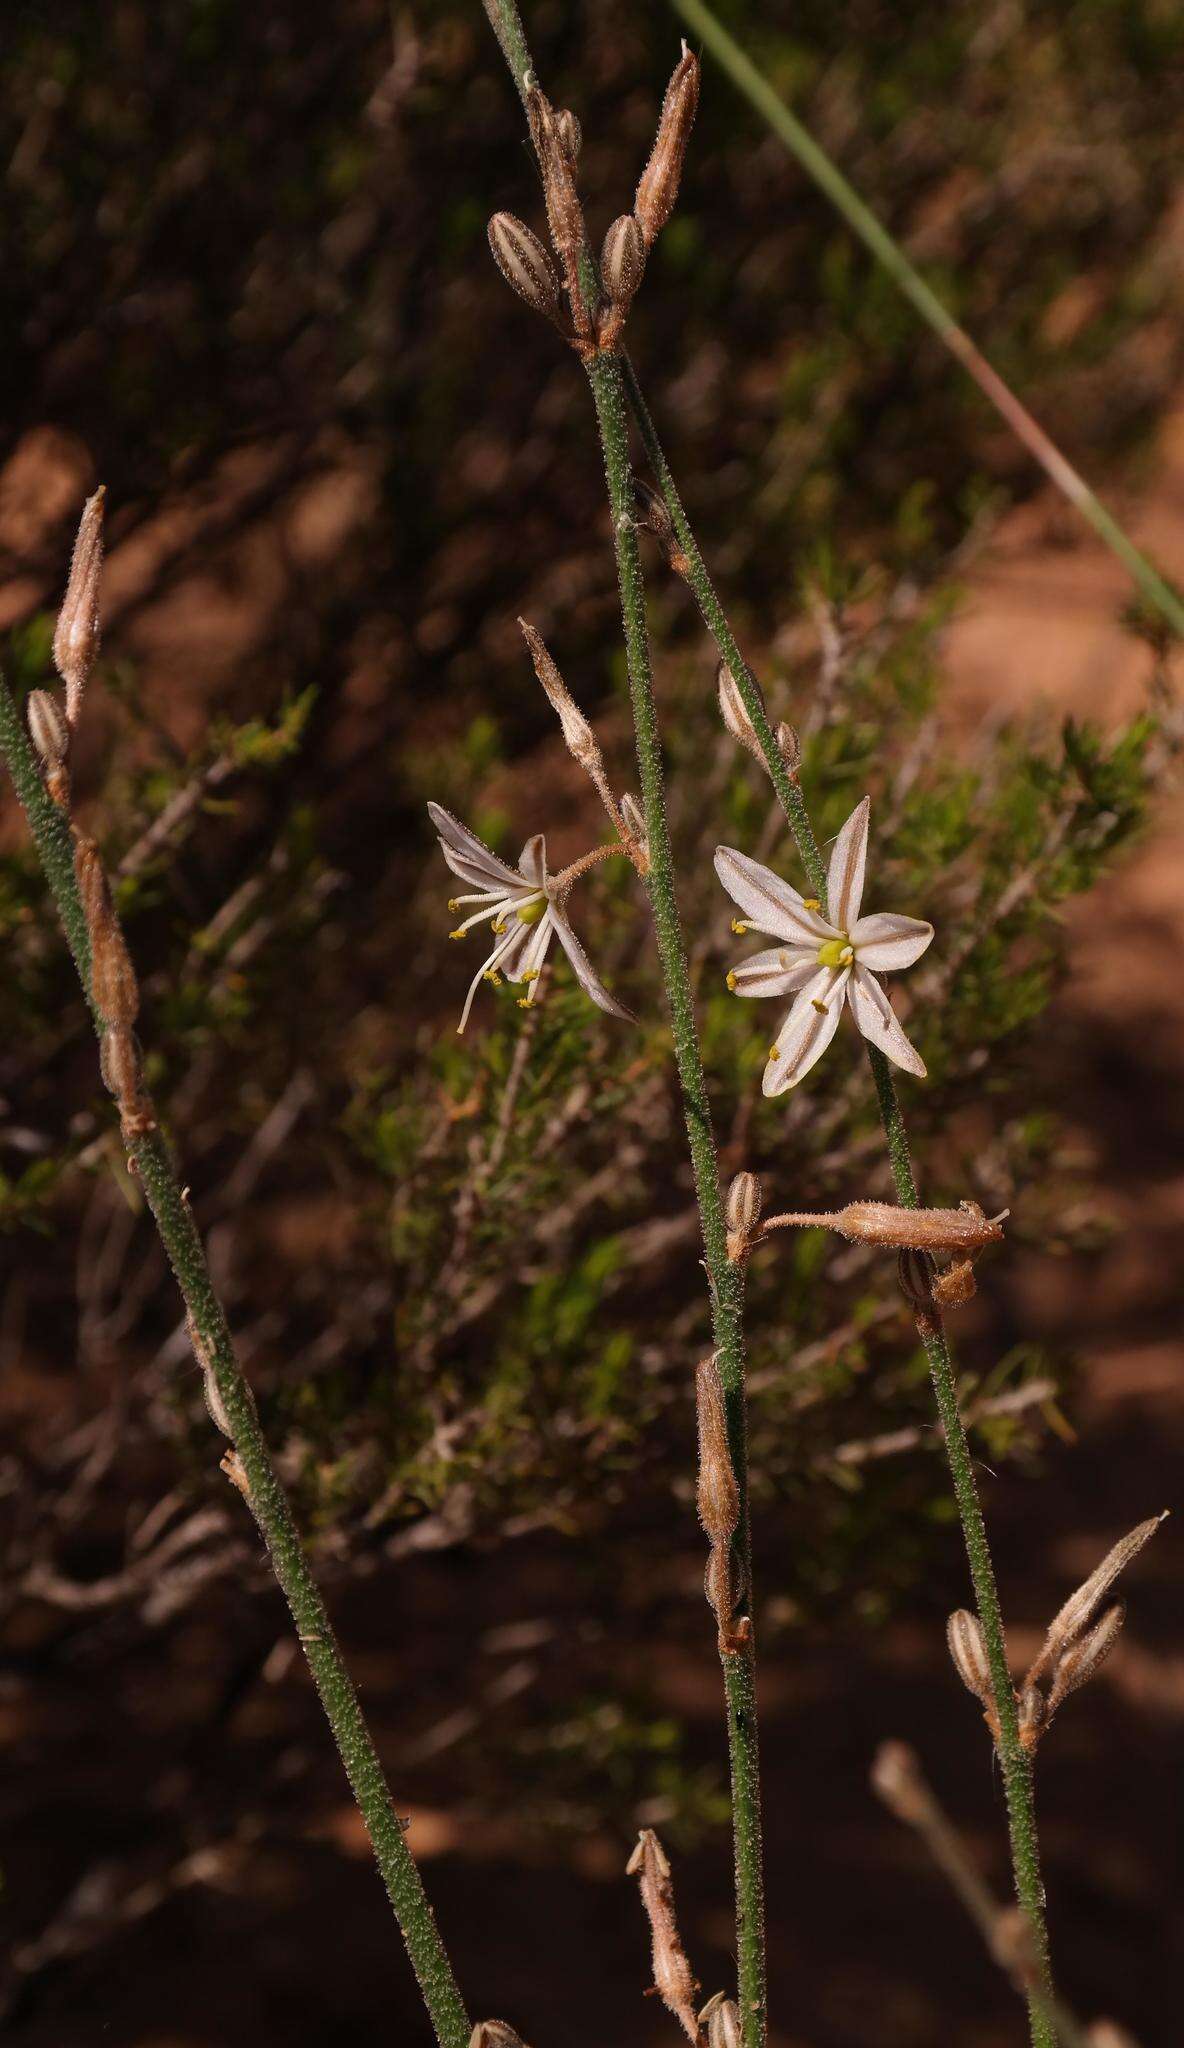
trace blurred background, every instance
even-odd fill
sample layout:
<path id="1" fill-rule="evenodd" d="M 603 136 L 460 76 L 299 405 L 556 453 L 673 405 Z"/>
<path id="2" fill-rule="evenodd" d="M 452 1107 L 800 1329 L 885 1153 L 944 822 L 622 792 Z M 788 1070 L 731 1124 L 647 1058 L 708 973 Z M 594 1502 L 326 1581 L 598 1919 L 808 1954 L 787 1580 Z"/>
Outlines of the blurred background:
<path id="1" fill-rule="evenodd" d="M 464 1040 L 453 1029 L 475 956 L 446 945 L 448 881 L 422 807 L 434 795 L 510 855 L 537 828 L 568 859 L 602 828 L 530 674 L 514 620 L 533 619 L 598 728 L 619 787 L 633 775 L 613 571 L 589 398 L 573 357 L 502 285 L 484 243 L 494 209 L 542 222 L 519 109 L 479 6 L 116 1 L 9 9 L 0 133 L 5 410 L 0 426 L 0 625 L 15 686 L 41 685 L 79 507 L 100 480 L 110 494 L 104 649 L 79 749 L 78 808 L 104 846 L 144 985 L 148 1059 L 271 1439 L 292 1487 L 468 2001 L 540 2047 L 671 2041 L 626 1860 L 638 1825 L 657 1826 L 674 1860 L 683 1936 L 706 1995 L 733 1982 L 724 1735 L 693 1497 L 692 1369 L 706 1335 L 693 1206 L 644 904 L 604 869 L 574 904 L 589 951 L 642 1019 L 633 1031 L 594 1014 L 561 968 L 537 1017 L 485 990 Z M 927 1198 L 1012 1208 L 1009 1236 L 954 1328 L 1016 1663 L 1033 1654 L 1049 1616 L 1118 1534 L 1175 1500 L 1181 1451 L 1182 875 L 1173 659 L 1116 567 L 710 62 L 681 201 L 631 316 L 630 346 L 704 549 L 776 716 L 795 722 L 820 832 L 873 793 L 872 904 L 932 917 L 939 938 L 898 998 L 932 1076 L 907 1094 Z M 428 2038 L 406 1963 L 255 1533 L 224 1480 L 168 1274 L 125 1167 L 82 1006 L 11 796 L 0 798 L 0 1714 L 4 2036 L 22 2048 L 206 2048 Z M 775 2048 L 1002 2048 L 1025 2037 L 1022 2013 L 959 1908 L 866 1783 L 882 1738 L 911 1741 L 997 1894 L 1008 1888 L 1003 1795 L 976 1708 L 947 1663 L 943 1621 L 969 1591 L 921 1359 L 888 1262 L 813 1232 L 764 1251 L 752 1266 L 753 1464 Z M 1178 143 L 1184 20 L 1170 0 L 726 4 L 720 13 L 1048 429 L 1170 575 L 1184 566 L 1184 197 Z M 1131 1573 L 1124 1641 L 1047 1737 L 1038 1784 L 1053 1945 L 1066 1997 L 1159 2048 L 1180 2037 L 1181 1538 L 1170 1521 Z M 775 1013 L 728 1000 L 722 975 L 737 951 L 709 858 L 721 838 L 795 872 L 762 776 L 717 723 L 713 659 L 688 598 L 654 556 L 652 606 L 682 888 L 725 1166 L 759 1169 L 777 1206 L 823 1207 L 887 1190 L 868 1077 L 844 1036 L 810 1087 L 770 1105 L 756 1087 Z M 582 185 L 594 234 L 628 205 L 680 33 L 666 7 L 546 2 L 525 13 L 542 81 L 583 123 Z"/>

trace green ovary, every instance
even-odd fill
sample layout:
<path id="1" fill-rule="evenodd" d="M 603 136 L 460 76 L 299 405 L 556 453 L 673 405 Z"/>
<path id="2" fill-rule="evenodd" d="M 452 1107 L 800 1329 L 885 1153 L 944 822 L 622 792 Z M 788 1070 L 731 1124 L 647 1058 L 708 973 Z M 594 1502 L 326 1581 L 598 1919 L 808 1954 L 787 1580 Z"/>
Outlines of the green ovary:
<path id="1" fill-rule="evenodd" d="M 816 956 L 819 964 L 834 969 L 850 964 L 854 956 L 850 942 L 845 936 L 822 943 L 819 947 Z"/>
<path id="2" fill-rule="evenodd" d="M 516 914 L 519 921 L 528 926 L 536 924 L 542 917 L 546 907 L 544 898 L 540 897 L 517 907 Z"/>

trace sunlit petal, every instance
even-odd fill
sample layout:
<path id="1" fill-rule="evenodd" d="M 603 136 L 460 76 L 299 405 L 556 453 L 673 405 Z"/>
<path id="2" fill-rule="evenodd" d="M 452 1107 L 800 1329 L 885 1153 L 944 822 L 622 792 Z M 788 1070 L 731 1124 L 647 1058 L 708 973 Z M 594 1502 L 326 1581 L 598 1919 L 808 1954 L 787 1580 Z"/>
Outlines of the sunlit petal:
<path id="1" fill-rule="evenodd" d="M 933 927 L 926 922 L 891 913 L 879 913 L 860 918 L 850 930 L 850 936 L 862 965 L 875 972 L 900 970 L 914 963 L 928 947 L 934 935 Z"/>
<path id="2" fill-rule="evenodd" d="M 828 910 L 832 923 L 840 930 L 849 932 L 854 921 L 858 919 L 864 886 L 870 805 L 870 799 L 865 797 L 852 813 L 836 838 L 832 850 L 828 870 Z"/>
<path id="3" fill-rule="evenodd" d="M 720 847 L 715 852 L 715 869 L 722 885 L 756 929 L 799 946 L 815 946 L 835 935 L 832 926 L 816 911 L 809 910 L 798 892 L 767 868 L 732 848 Z"/>
<path id="4" fill-rule="evenodd" d="M 797 992 L 817 971 L 816 949 L 781 947 L 760 952 L 737 964 L 728 974 L 728 986 L 735 994 L 746 997 L 777 997 Z"/>
<path id="5" fill-rule="evenodd" d="M 873 974 L 858 963 L 854 968 L 848 990 L 849 1001 L 858 1026 L 864 1036 L 898 1066 L 919 1077 L 924 1077 L 927 1071 L 924 1063 L 904 1032 L 885 993 Z"/>
<path id="6" fill-rule="evenodd" d="M 797 1085 L 821 1056 L 833 1037 L 842 1013 L 844 993 L 851 969 L 822 968 L 816 972 L 800 991 L 778 1034 L 763 1076 L 763 1091 L 766 1096 L 778 1095 Z"/>

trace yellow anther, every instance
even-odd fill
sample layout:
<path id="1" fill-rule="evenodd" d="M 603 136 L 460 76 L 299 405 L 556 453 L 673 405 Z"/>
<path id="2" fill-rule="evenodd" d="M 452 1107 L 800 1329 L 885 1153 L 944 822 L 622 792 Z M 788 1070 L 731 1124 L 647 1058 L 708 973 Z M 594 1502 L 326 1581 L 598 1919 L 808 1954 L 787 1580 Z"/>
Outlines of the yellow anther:
<path id="1" fill-rule="evenodd" d="M 813 1008 L 821 1015 L 825 1015 L 827 1011 L 827 1005 L 821 1000 L 815 998 L 811 999 Z"/>
<path id="2" fill-rule="evenodd" d="M 779 1050 L 775 1044 L 768 1049 L 768 1060 L 775 1061 L 779 1060 L 781 1056 Z"/>
<path id="3" fill-rule="evenodd" d="M 731 924 L 731 929 L 734 934 L 744 936 L 748 931 L 749 927 L 747 923 L 736 919 L 732 919 Z"/>
<path id="4" fill-rule="evenodd" d="M 726 977 L 727 986 L 731 992 L 735 992 L 737 985 L 737 979 L 734 971 L 729 970 Z"/>
<path id="5" fill-rule="evenodd" d="M 529 984 L 538 979 L 541 970 L 536 968 L 524 972 L 521 977 L 521 981 L 525 984 Z"/>
<path id="6" fill-rule="evenodd" d="M 821 900 L 816 897 L 803 898 L 803 907 L 807 910 L 813 912 L 821 911 Z"/>
<path id="7" fill-rule="evenodd" d="M 496 987 L 502 986 L 502 978 L 497 969 L 488 969 L 484 972 L 483 979 Z"/>
<path id="8" fill-rule="evenodd" d="M 467 936 L 465 929 L 457 929 L 450 932 L 448 936 L 450 940 L 460 940 Z"/>
<path id="9" fill-rule="evenodd" d="M 460 907 L 459 899 L 451 898 L 448 899 L 447 908 L 451 914 L 455 914 L 456 910 Z"/>
<path id="10" fill-rule="evenodd" d="M 517 1006 L 525 1010 L 534 1006 L 532 999 L 529 995 L 527 997 L 518 999 Z"/>
<path id="11" fill-rule="evenodd" d="M 503 935 L 507 927 L 504 919 L 499 918 L 494 921 L 491 927 L 492 933 L 496 935 Z"/>

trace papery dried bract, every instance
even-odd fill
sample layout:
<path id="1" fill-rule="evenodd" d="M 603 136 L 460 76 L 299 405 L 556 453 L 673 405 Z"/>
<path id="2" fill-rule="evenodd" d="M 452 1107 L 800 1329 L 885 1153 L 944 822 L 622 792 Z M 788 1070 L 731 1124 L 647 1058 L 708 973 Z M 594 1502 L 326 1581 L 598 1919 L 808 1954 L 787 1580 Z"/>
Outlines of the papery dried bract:
<path id="1" fill-rule="evenodd" d="M 560 302 L 560 283 L 544 246 L 526 225 L 510 213 L 502 212 L 494 215 L 488 225 L 488 237 L 491 253 L 506 282 L 533 309 L 549 317 L 558 310 Z"/>
<path id="2" fill-rule="evenodd" d="M 99 649 L 99 586 L 103 554 L 103 531 L 105 490 L 101 487 L 85 504 L 75 542 L 66 592 L 59 613 L 53 643 L 54 665 L 66 684 L 66 722 L 72 730 L 77 726 L 83 693 Z"/>
<path id="3" fill-rule="evenodd" d="M 647 244 L 652 243 L 669 218 L 676 201 L 688 142 L 697 109 L 700 71 L 697 58 L 684 45 L 682 57 L 673 72 L 665 94 L 653 150 L 637 186 L 634 209 Z"/>
<path id="4" fill-rule="evenodd" d="M 1034 1749 L 1047 1722 L 1047 1709 L 1044 1697 L 1038 1686 L 1028 1685 L 1023 1688 L 1017 1700 L 1017 1718 L 1019 1738 L 1022 1746 L 1029 1750 Z"/>
<path id="5" fill-rule="evenodd" d="M 502 2020 L 487 2020 L 475 2024 L 470 2037 L 469 2048 L 525 2048 L 525 2044 L 517 2032 Z"/>

